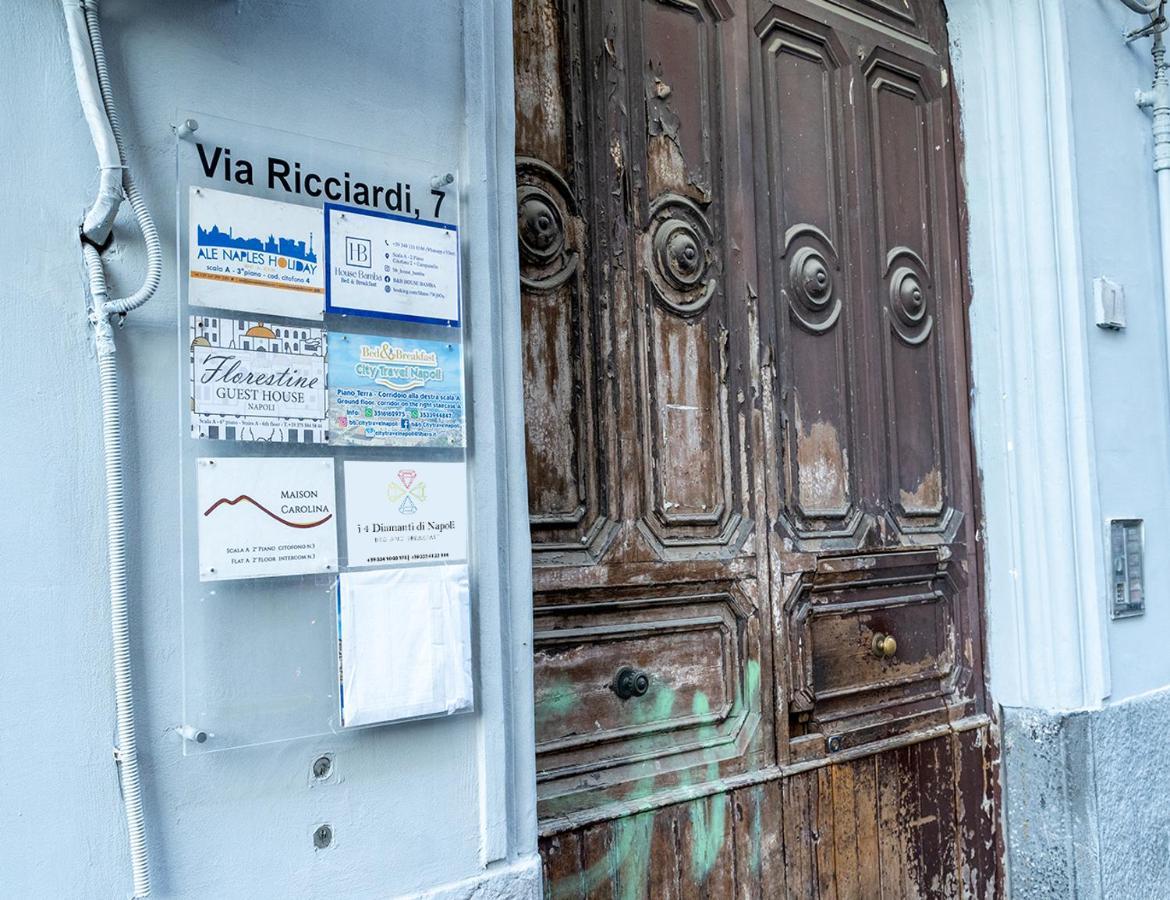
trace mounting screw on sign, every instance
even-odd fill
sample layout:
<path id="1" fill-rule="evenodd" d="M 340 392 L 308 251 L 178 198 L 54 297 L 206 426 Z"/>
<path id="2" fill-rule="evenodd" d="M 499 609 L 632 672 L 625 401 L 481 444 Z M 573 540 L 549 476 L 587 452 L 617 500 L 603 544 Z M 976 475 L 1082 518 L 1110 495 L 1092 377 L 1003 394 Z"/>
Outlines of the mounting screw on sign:
<path id="1" fill-rule="evenodd" d="M 623 701 L 635 697 L 641 697 L 647 693 L 649 685 L 649 679 L 648 675 L 629 666 L 619 669 L 611 686 L 617 696 Z"/>
<path id="2" fill-rule="evenodd" d="M 436 199 L 433 218 L 438 219 L 440 214 L 442 203 L 446 195 L 445 188 L 454 182 L 454 174 L 449 172 L 441 175 L 436 175 L 431 178 L 431 193 Z"/>
<path id="3" fill-rule="evenodd" d="M 317 850 L 326 849 L 331 845 L 333 837 L 332 827 L 328 824 L 322 824 L 315 829 L 313 836 L 313 842 L 314 846 Z"/>
<path id="4" fill-rule="evenodd" d="M 189 725 L 179 727 L 178 732 L 184 739 L 192 742 L 201 744 L 207 741 L 208 735 L 206 731 Z"/>

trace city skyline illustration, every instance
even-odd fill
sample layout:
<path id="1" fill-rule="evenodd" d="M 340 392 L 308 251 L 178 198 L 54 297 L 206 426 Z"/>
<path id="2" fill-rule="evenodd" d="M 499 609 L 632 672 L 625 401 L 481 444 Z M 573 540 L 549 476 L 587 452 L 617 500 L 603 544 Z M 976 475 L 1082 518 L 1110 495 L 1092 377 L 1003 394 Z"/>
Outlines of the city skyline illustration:
<path id="1" fill-rule="evenodd" d="M 231 225 L 226 232 L 220 229 L 218 225 L 213 224 L 209 229 L 197 224 L 197 246 L 249 250 L 276 254 L 313 263 L 318 261 L 317 255 L 313 247 L 313 235 L 310 231 L 308 244 L 303 240 L 296 241 L 287 237 L 276 238 L 271 233 L 265 241 L 258 237 L 241 237 L 234 235 L 234 230 Z"/>

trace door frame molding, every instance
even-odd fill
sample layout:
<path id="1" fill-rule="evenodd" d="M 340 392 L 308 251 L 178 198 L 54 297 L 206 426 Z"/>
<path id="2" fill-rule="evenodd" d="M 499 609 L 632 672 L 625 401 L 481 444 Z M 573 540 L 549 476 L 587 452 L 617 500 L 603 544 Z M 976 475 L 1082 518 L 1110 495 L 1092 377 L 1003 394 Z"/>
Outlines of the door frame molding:
<path id="1" fill-rule="evenodd" d="M 961 155 L 970 285 L 968 322 L 973 383 L 972 408 L 976 463 L 981 472 L 982 518 L 978 532 L 983 555 L 990 692 L 999 705 L 1068 709 L 1099 708 L 1110 692 L 1105 596 L 1105 566 L 1091 409 L 1088 334 L 1078 208 L 1065 16 L 1060 0 L 946 0 L 963 150 Z"/>

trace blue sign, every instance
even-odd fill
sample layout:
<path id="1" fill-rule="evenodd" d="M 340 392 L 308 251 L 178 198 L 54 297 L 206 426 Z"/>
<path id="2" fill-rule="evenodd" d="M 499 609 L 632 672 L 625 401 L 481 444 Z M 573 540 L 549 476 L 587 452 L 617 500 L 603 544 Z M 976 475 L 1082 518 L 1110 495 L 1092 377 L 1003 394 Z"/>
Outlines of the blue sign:
<path id="1" fill-rule="evenodd" d="M 465 439 L 462 357 L 459 343 L 396 338 L 331 331 L 328 335 L 329 382 L 328 441 L 332 444 L 409 447 L 464 447 Z"/>
<path id="2" fill-rule="evenodd" d="M 328 203 L 325 207 L 326 310 L 331 313 L 377 317 L 451 326 L 460 324 L 460 285 L 458 231 L 454 225 Z"/>

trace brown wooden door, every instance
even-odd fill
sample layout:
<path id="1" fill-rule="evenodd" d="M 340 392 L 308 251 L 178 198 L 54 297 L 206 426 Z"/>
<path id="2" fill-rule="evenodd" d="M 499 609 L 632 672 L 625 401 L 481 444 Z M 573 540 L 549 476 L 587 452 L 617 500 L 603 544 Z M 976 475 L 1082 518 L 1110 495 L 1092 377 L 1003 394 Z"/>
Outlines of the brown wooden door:
<path id="1" fill-rule="evenodd" d="M 964 285 L 954 115 L 941 0 L 515 0 L 515 41 L 519 222 L 525 358 L 527 454 L 534 562 L 537 772 L 546 893 L 554 897 L 997 897 L 996 759 L 983 684 L 981 610 L 967 388 Z"/>

